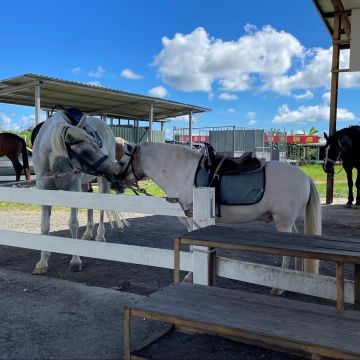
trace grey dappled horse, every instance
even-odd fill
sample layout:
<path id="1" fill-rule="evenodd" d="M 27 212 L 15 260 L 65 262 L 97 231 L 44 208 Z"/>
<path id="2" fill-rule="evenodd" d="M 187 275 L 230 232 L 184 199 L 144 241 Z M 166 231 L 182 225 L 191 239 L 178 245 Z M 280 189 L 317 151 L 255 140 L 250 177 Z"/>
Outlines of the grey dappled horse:
<path id="1" fill-rule="evenodd" d="M 37 188 L 51 190 L 87 191 L 88 183 L 97 176 L 102 194 L 110 191 L 110 182 L 114 181 L 114 177 L 120 170 L 119 164 L 115 162 L 115 138 L 110 128 L 101 120 L 95 117 L 83 116 L 75 127 L 63 111 L 58 111 L 49 118 L 42 125 L 34 141 L 33 150 L 33 164 L 37 179 L 36 184 Z M 49 234 L 50 228 L 51 206 L 41 206 L 41 234 Z M 50 252 L 42 251 L 40 260 L 34 270 L 34 274 L 42 274 L 47 272 Z M 77 217 L 78 209 L 72 207 L 69 222 L 69 228 L 73 238 L 77 238 L 79 225 Z M 92 209 L 88 214 L 88 220 L 86 230 L 82 238 L 91 240 L 94 226 Z M 105 240 L 104 215 L 101 210 L 96 240 Z M 74 271 L 81 271 L 81 261 L 78 255 L 73 255 L 70 264 L 70 269 Z M 95 140 L 88 132 L 92 132 L 96 134 Z M 87 133 L 82 127 L 86 127 Z"/>
<path id="2" fill-rule="evenodd" d="M 238 224 L 258 220 L 273 221 L 278 231 L 287 232 L 297 232 L 295 222 L 298 217 L 304 215 L 304 233 L 321 235 L 321 206 L 318 192 L 311 178 L 295 166 L 276 161 L 266 161 L 265 166 L 265 173 L 266 177 L 264 194 L 260 201 L 251 205 L 221 205 L 222 217 L 215 220 L 218 222 Z M 149 177 L 163 189 L 168 197 L 177 199 L 184 210 L 192 210 L 194 179 L 202 154 L 187 147 L 179 145 L 145 142 L 139 145 L 125 144 L 124 155 L 120 162 L 122 168 L 120 180 L 123 184 L 130 185 L 145 176 Z M 319 268 L 318 260 L 305 259 L 304 264 L 305 271 L 317 273 Z M 289 268 L 289 257 L 283 257 L 283 268 Z M 188 230 L 191 229 L 191 217 L 188 222 Z"/>

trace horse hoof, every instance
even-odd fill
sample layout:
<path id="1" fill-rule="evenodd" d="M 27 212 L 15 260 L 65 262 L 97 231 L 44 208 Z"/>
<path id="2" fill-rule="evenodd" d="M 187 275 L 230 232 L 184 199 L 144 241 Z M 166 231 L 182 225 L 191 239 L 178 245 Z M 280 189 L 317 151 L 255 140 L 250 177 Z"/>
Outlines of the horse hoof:
<path id="1" fill-rule="evenodd" d="M 82 240 L 93 240 L 93 236 L 94 235 L 90 234 L 85 233 L 82 237 Z"/>
<path id="2" fill-rule="evenodd" d="M 347 203 L 347 205 L 346 203 L 344 207 L 347 208 L 352 208 L 352 204 Z"/>
<path id="3" fill-rule="evenodd" d="M 36 267 L 33 271 L 33 274 L 38 275 L 46 274 L 47 272 L 47 267 L 43 267 L 39 268 Z"/>
<path id="4" fill-rule="evenodd" d="M 105 242 L 106 241 L 105 237 L 101 236 L 100 237 L 96 236 L 95 240 L 97 241 L 101 241 Z"/>
<path id="5" fill-rule="evenodd" d="M 360 209 L 360 204 L 356 204 L 352 207 L 355 209 Z"/>
<path id="6" fill-rule="evenodd" d="M 80 264 L 70 264 L 69 271 L 72 272 L 80 272 L 82 269 L 82 265 Z"/>
<path id="7" fill-rule="evenodd" d="M 190 272 L 184 277 L 183 282 L 192 283 L 193 283 L 193 274 L 194 273 Z"/>
<path id="8" fill-rule="evenodd" d="M 271 294 L 274 295 L 280 296 L 284 294 L 285 290 L 276 288 L 274 288 L 271 290 Z"/>

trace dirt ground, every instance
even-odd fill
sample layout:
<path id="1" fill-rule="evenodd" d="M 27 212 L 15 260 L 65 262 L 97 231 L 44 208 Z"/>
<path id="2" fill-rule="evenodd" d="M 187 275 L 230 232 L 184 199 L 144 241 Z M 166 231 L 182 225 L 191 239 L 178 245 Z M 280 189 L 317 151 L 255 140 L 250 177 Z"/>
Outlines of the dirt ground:
<path id="1" fill-rule="evenodd" d="M 49 273 L 43 276 L 60 278 L 92 286 L 97 286 L 144 295 L 150 294 L 158 289 L 171 283 L 173 274 L 171 270 L 86 258 L 82 258 L 83 264 L 82 272 L 73 273 L 68 271 L 70 255 L 52 254 L 49 264 Z M 110 227 L 109 223 L 106 224 L 106 238 L 108 242 L 138 245 L 172 249 L 174 238 L 186 230 L 176 218 L 161 216 L 141 216 L 137 214 L 127 214 L 127 218 L 131 226 L 122 231 Z M 360 233 L 360 210 L 344 208 L 345 198 L 332 205 L 323 205 L 323 235 L 336 235 L 344 237 L 357 237 Z M 0 246 L 0 266 L 4 269 L 14 270 L 27 273 L 31 273 L 40 256 L 39 252 L 9 247 Z M 250 347 L 221 339 L 220 343 L 224 350 L 219 357 L 210 357 L 204 353 L 194 358 L 232 358 L 231 354 L 241 354 L 241 359 L 291 359 L 288 355 L 270 352 L 258 348 Z M 0 213 L 0 228 L 35 233 L 39 233 L 39 213 L 22 211 L 15 214 L 4 211 Z M 281 265 L 281 258 L 277 256 L 269 256 L 258 254 L 223 253 L 221 255 L 274 265 Z M 67 229 L 68 214 L 54 211 L 51 235 L 70 237 L 70 233 Z M 217 278 L 217 286 L 227 287 L 268 294 L 268 288 L 226 279 Z M 321 303 L 330 303 L 332 302 L 286 292 L 285 296 L 304 301 L 313 301 Z M 335 264 L 322 263 L 320 272 L 329 275 L 335 275 Z M 260 222 L 240 225 L 249 228 L 266 229 L 274 225 Z M 194 339 L 179 337 L 177 345 L 186 344 L 195 348 L 200 346 L 193 344 Z M 85 212 L 81 212 L 80 217 L 80 237 L 85 229 Z M 201 344 L 207 341 L 209 345 L 215 341 L 210 337 L 198 337 Z M 161 347 L 172 346 L 174 339 L 169 338 Z M 301 219 L 297 225 L 300 232 L 304 226 Z M 346 277 L 351 278 L 351 272 L 347 268 Z M 155 349 L 153 353 L 158 353 L 159 349 Z"/>

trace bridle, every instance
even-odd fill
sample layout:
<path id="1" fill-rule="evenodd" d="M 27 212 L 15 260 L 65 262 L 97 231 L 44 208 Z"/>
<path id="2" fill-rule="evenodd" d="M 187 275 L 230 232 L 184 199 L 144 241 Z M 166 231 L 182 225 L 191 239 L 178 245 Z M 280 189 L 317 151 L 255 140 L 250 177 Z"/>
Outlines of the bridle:
<path id="1" fill-rule="evenodd" d="M 71 159 L 76 159 L 80 164 L 84 164 L 85 165 L 92 170 L 96 172 L 98 172 L 98 167 L 102 164 L 108 159 L 108 155 L 104 154 L 101 158 L 94 163 L 91 163 L 84 159 L 71 149 L 71 146 L 76 145 L 82 142 L 84 142 L 84 140 L 78 140 L 80 141 L 76 141 L 69 144 L 65 142 L 68 154 L 70 164 L 73 167 L 71 163 Z M 66 139 L 66 134 L 70 127 L 67 127 L 64 132 L 64 139 Z"/>
<path id="2" fill-rule="evenodd" d="M 326 162 L 329 162 L 335 165 L 332 166 L 335 166 L 336 161 L 340 158 L 341 154 L 341 152 L 344 152 L 344 150 L 341 144 L 340 139 L 338 139 L 337 142 L 337 144 L 340 149 L 339 154 L 336 159 L 332 159 L 328 157 L 326 158 Z M 343 165 L 342 167 L 337 173 L 333 172 L 333 175 L 337 175 L 338 174 L 343 170 Z M 324 161 L 323 168 L 326 173 L 325 166 L 325 159 Z"/>
<path id="3" fill-rule="evenodd" d="M 139 148 L 140 150 L 140 145 L 136 145 L 132 153 L 130 153 L 126 151 L 124 155 L 126 155 L 131 158 L 130 159 L 125 168 L 123 172 L 122 170 L 120 177 L 120 180 L 123 180 L 128 176 L 130 167 L 131 167 L 131 171 L 137 182 L 141 180 L 144 176 L 144 174 L 136 174 L 134 164 L 133 166 L 133 162 L 135 157 L 136 150 L 137 152 Z"/>

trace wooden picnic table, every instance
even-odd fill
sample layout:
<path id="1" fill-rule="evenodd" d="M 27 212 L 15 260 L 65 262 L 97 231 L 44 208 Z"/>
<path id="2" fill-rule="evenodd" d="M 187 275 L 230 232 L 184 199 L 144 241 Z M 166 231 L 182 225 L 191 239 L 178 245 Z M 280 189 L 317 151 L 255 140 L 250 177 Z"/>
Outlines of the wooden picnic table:
<path id="1" fill-rule="evenodd" d="M 209 268 L 212 273 L 210 277 L 215 278 L 216 249 L 238 250 L 268 254 L 332 261 L 336 263 L 336 271 L 337 297 L 336 306 L 338 310 L 344 309 L 344 264 L 349 263 L 354 265 L 354 306 L 355 310 L 360 310 L 360 240 L 352 238 L 341 238 L 333 236 L 323 236 L 271 231 L 264 232 L 259 230 L 228 227 L 215 225 L 203 228 L 186 233 L 176 238 L 174 244 L 174 278 L 175 282 L 179 282 L 180 278 L 180 246 L 183 244 L 189 245 L 202 246 L 210 248 L 210 264 Z"/>

